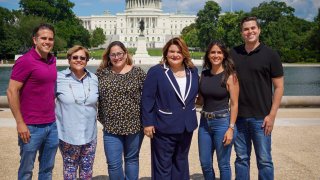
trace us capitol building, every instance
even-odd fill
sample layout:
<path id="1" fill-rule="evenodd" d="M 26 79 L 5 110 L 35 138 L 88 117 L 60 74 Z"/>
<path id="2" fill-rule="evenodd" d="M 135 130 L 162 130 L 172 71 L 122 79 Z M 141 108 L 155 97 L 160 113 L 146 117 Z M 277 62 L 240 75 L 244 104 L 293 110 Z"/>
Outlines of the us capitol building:
<path id="1" fill-rule="evenodd" d="M 83 22 L 83 26 L 90 32 L 99 27 L 103 29 L 107 39 L 104 46 L 108 45 L 112 41 L 118 40 L 124 43 L 128 47 L 136 47 L 138 38 L 140 34 L 139 25 L 140 21 L 143 20 L 145 29 L 144 29 L 143 33 L 146 38 L 146 43 L 148 48 L 162 48 L 167 41 L 173 37 L 179 36 L 183 28 L 195 22 L 196 16 L 194 15 L 189 15 L 178 13 L 162 13 L 162 4 L 161 0 L 126 0 L 125 12 L 113 15 L 106 11 L 104 15 L 99 15 L 83 16 L 79 17 Z"/>

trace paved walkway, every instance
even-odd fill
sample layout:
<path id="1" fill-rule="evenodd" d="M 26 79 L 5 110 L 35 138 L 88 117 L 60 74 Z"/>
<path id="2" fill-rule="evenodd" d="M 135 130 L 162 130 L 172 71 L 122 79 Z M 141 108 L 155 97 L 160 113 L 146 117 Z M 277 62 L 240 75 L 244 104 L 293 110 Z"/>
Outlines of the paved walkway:
<path id="1" fill-rule="evenodd" d="M 320 124 L 320 108 L 304 108 L 306 109 L 300 108 L 280 108 L 278 112 L 275 124 L 277 126 L 319 126 Z M 6 108 L 0 108 L 0 127 L 16 127 L 16 124 L 11 112 L 10 109 Z M 98 123 L 99 126 L 102 127 L 101 124 Z"/>
<path id="2" fill-rule="evenodd" d="M 272 151 L 275 168 L 275 179 L 284 180 L 299 180 L 301 179 L 320 180 L 320 173 L 319 169 L 320 165 L 320 145 L 319 141 L 320 137 L 320 108 L 283 108 L 279 110 L 276 120 L 276 124 L 273 133 Z M 15 122 L 9 109 L 0 109 L 0 143 L 2 153 L 0 155 L 1 162 L 0 169 L 1 179 L 8 180 L 17 179 L 17 171 L 19 164 L 19 149 L 17 143 L 17 135 L 15 127 Z M 98 142 L 95 162 L 94 167 L 94 180 L 108 179 L 106 163 L 103 148 L 101 125 L 99 125 Z M 197 138 L 197 131 L 195 131 L 189 155 L 190 178 L 196 180 L 202 180 L 203 178 L 198 157 Z M 140 180 L 150 180 L 150 143 L 149 139 L 145 137 L 141 148 L 140 157 Z M 62 179 L 62 162 L 60 152 L 57 152 L 55 167 L 53 173 L 53 179 L 58 180 Z M 258 179 L 256 165 L 255 157 L 253 152 L 251 163 L 251 179 Z M 234 175 L 234 167 L 233 163 L 235 159 L 235 154 L 233 151 L 231 159 L 232 170 Z M 217 167 L 216 159 L 214 159 L 214 166 L 216 174 L 219 178 L 219 173 Z M 38 164 L 36 162 L 35 167 L 34 180 L 37 176 Z"/>

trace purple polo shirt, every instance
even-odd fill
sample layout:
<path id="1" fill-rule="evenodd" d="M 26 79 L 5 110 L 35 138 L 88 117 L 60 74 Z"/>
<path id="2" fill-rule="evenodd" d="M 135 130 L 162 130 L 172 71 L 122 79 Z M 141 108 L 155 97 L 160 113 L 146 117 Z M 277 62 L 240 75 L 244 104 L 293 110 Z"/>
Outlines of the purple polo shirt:
<path id="1" fill-rule="evenodd" d="M 56 60 L 54 56 L 50 54 L 48 56 L 48 60 L 46 63 L 40 56 L 33 47 L 32 49 L 18 59 L 13 67 L 11 77 L 12 80 L 15 80 L 23 83 L 23 87 L 20 91 L 20 108 L 24 121 L 27 125 L 36 124 L 44 124 L 51 123 L 55 121 L 55 87 L 57 76 L 56 64 Z"/>

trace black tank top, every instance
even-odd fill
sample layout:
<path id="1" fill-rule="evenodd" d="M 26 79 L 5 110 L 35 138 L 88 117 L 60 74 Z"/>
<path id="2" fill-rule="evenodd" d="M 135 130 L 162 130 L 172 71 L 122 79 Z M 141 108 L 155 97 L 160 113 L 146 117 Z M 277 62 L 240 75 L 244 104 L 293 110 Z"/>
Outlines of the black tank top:
<path id="1" fill-rule="evenodd" d="M 222 78 L 224 74 L 224 71 L 220 73 L 215 75 L 211 74 L 210 69 L 203 71 L 200 83 L 200 93 L 202 96 L 204 101 L 203 110 L 207 112 L 211 112 L 226 109 L 230 108 L 229 107 L 229 93 L 226 88 L 226 85 L 222 82 Z"/>

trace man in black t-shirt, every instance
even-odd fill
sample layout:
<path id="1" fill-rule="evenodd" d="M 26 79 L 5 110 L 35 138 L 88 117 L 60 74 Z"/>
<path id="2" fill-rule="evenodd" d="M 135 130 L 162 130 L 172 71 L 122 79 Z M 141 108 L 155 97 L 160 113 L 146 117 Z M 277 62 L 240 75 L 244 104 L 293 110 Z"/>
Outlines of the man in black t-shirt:
<path id="1" fill-rule="evenodd" d="M 238 134 L 235 141 L 236 160 L 235 165 L 236 179 L 241 180 L 250 180 L 250 159 L 252 143 L 253 143 L 257 159 L 257 164 L 259 172 L 259 179 L 274 179 L 274 170 L 271 152 L 271 136 L 277 111 L 280 105 L 284 89 L 283 68 L 278 54 L 270 48 L 259 41 L 259 37 L 261 30 L 256 17 L 245 17 L 241 23 L 241 34 L 244 41 L 244 44 L 234 48 L 231 51 L 231 55 L 235 63 L 238 75 L 240 85 L 239 104 L 238 117 L 236 123 L 238 130 Z"/>

